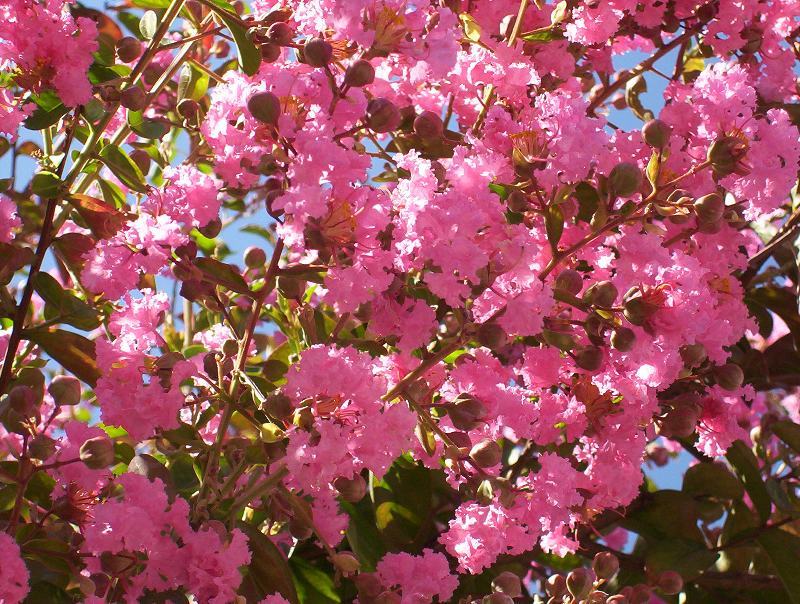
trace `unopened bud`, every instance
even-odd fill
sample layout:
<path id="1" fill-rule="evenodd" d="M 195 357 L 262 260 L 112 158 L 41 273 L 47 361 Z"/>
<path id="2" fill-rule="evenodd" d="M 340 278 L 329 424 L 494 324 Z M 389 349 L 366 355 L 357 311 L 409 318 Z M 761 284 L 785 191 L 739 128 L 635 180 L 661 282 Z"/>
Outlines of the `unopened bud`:
<path id="1" fill-rule="evenodd" d="M 505 594 L 512 598 L 517 598 L 522 596 L 522 590 L 520 578 L 515 573 L 508 571 L 504 571 L 497 576 L 492 582 L 492 586 L 495 591 Z"/>
<path id="2" fill-rule="evenodd" d="M 613 348 L 621 352 L 626 352 L 631 350 L 635 344 L 636 336 L 634 331 L 629 328 L 623 327 L 618 327 L 613 330 L 610 339 L 610 343 Z"/>
<path id="3" fill-rule="evenodd" d="M 222 223 L 219 217 L 215 217 L 204 226 L 198 228 L 198 229 L 202 235 L 210 239 L 215 238 L 220 232 L 222 228 Z"/>
<path id="4" fill-rule="evenodd" d="M 388 100 L 383 98 L 375 98 L 368 103 L 366 111 L 366 123 L 369 128 L 378 133 L 386 133 L 397 129 L 401 121 L 401 115 L 395 104 Z"/>
<path id="5" fill-rule="evenodd" d="M 612 552 L 600 552 L 593 558 L 592 567 L 597 577 L 603 579 L 607 580 L 613 577 L 618 571 L 620 566 L 618 558 Z"/>
<path id="6" fill-rule="evenodd" d="M 500 592 L 496 592 L 486 596 L 481 600 L 482 604 L 513 604 L 513 599 L 509 596 Z"/>
<path id="7" fill-rule="evenodd" d="M 733 363 L 726 363 L 725 365 L 714 367 L 713 373 L 718 385 L 725 390 L 734 391 L 741 387 L 744 380 L 744 374 L 742 369 L 737 365 Z"/>
<path id="8" fill-rule="evenodd" d="M 222 348 L 222 352 L 225 357 L 232 358 L 236 357 L 238 355 L 239 347 L 238 342 L 233 339 L 228 339 L 223 342 Z"/>
<path id="9" fill-rule="evenodd" d="M 350 552 L 337 552 L 331 557 L 331 561 L 336 568 L 345 575 L 349 575 L 358 571 L 361 566 L 359 560 Z"/>
<path id="10" fill-rule="evenodd" d="M 671 127 L 664 122 L 658 119 L 654 119 L 645 123 L 642 129 L 642 137 L 645 143 L 652 148 L 662 149 L 668 145 L 671 133 Z"/>
<path id="11" fill-rule="evenodd" d="M 367 485 L 365 480 L 360 475 L 356 474 L 353 478 L 348 478 L 342 477 L 336 478 L 333 482 L 333 486 L 339 493 L 344 500 L 351 503 L 355 503 L 361 500 L 366 495 L 367 489 Z"/>
<path id="12" fill-rule="evenodd" d="M 51 457 L 56 452 L 56 441 L 48 436 L 40 433 L 35 436 L 29 441 L 28 452 L 32 458 L 44 461 Z"/>
<path id="13" fill-rule="evenodd" d="M 81 386 L 79 380 L 74 377 L 65 375 L 58 375 L 53 378 L 48 387 L 48 391 L 57 406 L 70 406 L 79 404 L 81 399 Z"/>
<path id="14" fill-rule="evenodd" d="M 268 396 L 263 404 L 264 410 L 272 417 L 283 420 L 287 419 L 292 415 L 293 407 L 290 398 L 282 393 L 278 392 Z"/>
<path id="15" fill-rule="evenodd" d="M 606 604 L 628 604 L 628 599 L 624 595 L 620 594 L 616 594 L 611 596 L 606 600 Z"/>
<path id="16" fill-rule="evenodd" d="M 282 46 L 290 45 L 293 41 L 294 36 L 294 32 L 290 26 L 287 23 L 279 21 L 272 24 L 267 31 L 267 38 L 273 43 Z"/>
<path id="17" fill-rule="evenodd" d="M 573 269 L 566 269 L 560 272 L 555 281 L 555 289 L 564 291 L 572 295 L 577 295 L 581 290 L 583 286 L 583 279 L 580 273 Z"/>
<path id="18" fill-rule="evenodd" d="M 129 110 L 137 112 L 142 110 L 146 105 L 146 94 L 143 89 L 138 86 L 131 86 L 122 91 L 120 95 L 120 104 Z"/>
<path id="19" fill-rule="evenodd" d="M 646 323 L 646 321 L 658 311 L 659 307 L 646 301 L 643 297 L 637 296 L 626 301 L 623 308 L 623 313 L 626 319 L 632 324 L 640 326 Z"/>
<path id="20" fill-rule="evenodd" d="M 280 100 L 276 95 L 270 92 L 261 92 L 253 95 L 248 99 L 247 104 L 248 109 L 255 119 L 265 124 L 276 125 L 281 113 Z"/>
<path id="21" fill-rule="evenodd" d="M 101 469 L 106 468 L 114 462 L 114 444 L 108 437 L 102 436 L 89 439 L 82 444 L 79 450 L 79 456 L 82 462 L 90 469 Z"/>
<path id="22" fill-rule="evenodd" d="M 612 307 L 618 295 L 618 290 L 611 281 L 606 280 L 597 282 L 591 286 L 584 292 L 583 301 L 589 304 L 603 308 L 608 308 Z"/>
<path id="23" fill-rule="evenodd" d="M 259 51 L 260 49 L 261 58 L 264 63 L 272 63 L 276 61 L 280 58 L 281 54 L 281 48 L 278 44 L 270 43 L 260 44 Z"/>
<path id="24" fill-rule="evenodd" d="M 252 269 L 264 267 L 267 261 L 266 253 L 262 248 L 255 246 L 249 246 L 244 252 L 243 259 L 246 266 Z"/>
<path id="25" fill-rule="evenodd" d="M 124 63 L 129 63 L 137 59 L 140 55 L 142 51 L 142 43 L 136 38 L 127 35 L 116 42 L 116 50 L 118 58 Z"/>
<path id="26" fill-rule="evenodd" d="M 636 164 L 629 162 L 622 162 L 614 167 L 611 171 L 608 178 L 608 184 L 610 192 L 616 196 L 621 197 L 630 197 L 639 190 L 643 180 L 642 172 Z"/>
<path id="27" fill-rule="evenodd" d="M 567 589 L 572 596 L 577 599 L 582 599 L 588 594 L 592 586 L 592 578 L 590 573 L 584 568 L 576 568 L 567 575 L 566 582 Z"/>
<path id="28" fill-rule="evenodd" d="M 674 595 L 680 593 L 683 588 L 683 580 L 680 574 L 672 570 L 667 570 L 660 575 L 657 582 L 658 589 L 667 595 Z"/>
<path id="29" fill-rule="evenodd" d="M 502 456 L 502 452 L 499 445 L 494 440 L 486 439 L 474 445 L 470 450 L 470 456 L 475 463 L 480 467 L 485 468 L 492 467 L 500 463 Z"/>
<path id="30" fill-rule="evenodd" d="M 742 175 L 746 175 L 750 171 L 743 162 L 749 148 L 746 141 L 735 136 L 723 136 L 712 143 L 707 152 L 707 160 L 710 162 L 712 169 L 717 176 L 722 177 L 736 173 Z"/>
<path id="31" fill-rule="evenodd" d="M 576 353 L 575 358 L 576 365 L 580 368 L 590 372 L 597 371 L 602 366 L 604 357 L 602 349 L 592 346 L 587 346 Z"/>
<path id="32" fill-rule="evenodd" d="M 285 298 L 297 300 L 301 299 L 305 293 L 306 289 L 306 282 L 303 280 L 298 278 L 285 276 L 280 276 L 277 280 L 277 287 L 280 292 Z"/>
<path id="33" fill-rule="evenodd" d="M 461 394 L 448 408 L 448 414 L 453 424 L 457 429 L 467 431 L 473 430 L 482 423 L 482 419 L 486 414 L 486 408 L 478 399 L 471 395 L 467 394 Z"/>
<path id="34" fill-rule="evenodd" d="M 706 348 L 701 344 L 698 343 L 694 344 L 688 344 L 683 346 L 679 349 L 679 353 L 684 364 L 687 368 L 693 368 L 702 364 L 707 357 Z"/>
<path id="35" fill-rule="evenodd" d="M 352 87 L 362 87 L 373 83 L 375 76 L 375 70 L 369 61 L 362 59 L 356 61 L 347 68 L 345 74 L 344 83 Z"/>
<path id="36" fill-rule="evenodd" d="M 312 38 L 303 45 L 303 58 L 306 63 L 313 67 L 322 67 L 330 63 L 333 55 L 333 48 L 331 44 L 322 38 Z"/>
<path id="37" fill-rule="evenodd" d="M 712 193 L 699 198 L 694 202 L 693 207 L 697 215 L 699 222 L 704 223 L 711 224 L 719 222 L 722 218 L 725 212 L 725 205 L 720 195 L 716 193 Z"/>
<path id="38" fill-rule="evenodd" d="M 509 195 L 506 201 L 509 210 L 518 213 L 522 213 L 526 211 L 530 208 L 530 204 L 527 195 L 521 191 L 514 189 Z"/>
<path id="39" fill-rule="evenodd" d="M 699 417 L 699 413 L 698 409 L 690 405 L 680 405 L 669 412 L 661 423 L 661 432 L 666 436 L 672 438 L 685 438 L 693 434 Z"/>
<path id="40" fill-rule="evenodd" d="M 431 111 L 423 111 L 420 115 L 416 117 L 413 124 L 414 132 L 423 139 L 432 139 L 440 137 L 445 129 L 441 118 L 435 113 Z"/>

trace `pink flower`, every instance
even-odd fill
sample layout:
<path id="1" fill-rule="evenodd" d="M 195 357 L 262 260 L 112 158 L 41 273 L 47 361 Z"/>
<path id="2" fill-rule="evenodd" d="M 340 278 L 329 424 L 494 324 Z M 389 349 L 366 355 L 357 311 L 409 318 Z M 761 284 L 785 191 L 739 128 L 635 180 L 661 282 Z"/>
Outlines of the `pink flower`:
<path id="1" fill-rule="evenodd" d="M 404 552 L 386 554 L 378 563 L 376 569 L 377 575 L 385 587 L 397 589 L 401 597 L 400 604 L 417 604 L 421 602 L 432 602 L 437 596 L 439 602 L 448 601 L 458 586 L 458 580 L 450 571 L 448 562 L 445 556 L 430 549 L 424 549 L 421 555 L 413 556 Z"/>
<path id="2" fill-rule="evenodd" d="M 17 604 L 23 601 L 29 590 L 28 582 L 29 573 L 24 562 L 21 557 L 20 549 L 13 537 L 4 532 L 0 532 L 0 602 L 11 604 Z"/>
<path id="3" fill-rule="evenodd" d="M 21 221 L 16 212 L 16 204 L 7 196 L 0 194 L 0 243 L 10 243 L 13 239 L 15 229 L 21 226 Z"/>

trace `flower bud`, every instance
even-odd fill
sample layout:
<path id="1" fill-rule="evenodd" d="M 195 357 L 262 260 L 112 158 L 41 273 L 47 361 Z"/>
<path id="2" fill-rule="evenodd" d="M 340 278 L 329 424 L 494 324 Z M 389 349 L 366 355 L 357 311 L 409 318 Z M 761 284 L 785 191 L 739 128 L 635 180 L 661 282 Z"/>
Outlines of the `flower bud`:
<path id="1" fill-rule="evenodd" d="M 279 59 L 281 55 L 281 48 L 278 44 L 271 43 L 260 44 L 259 50 L 261 55 L 262 62 L 269 64 L 269 63 L 273 63 Z"/>
<path id="2" fill-rule="evenodd" d="M 726 135 L 714 141 L 710 146 L 707 153 L 707 160 L 710 162 L 712 169 L 717 176 L 722 177 L 735 173 L 742 175 L 749 174 L 749 169 L 743 161 L 748 151 L 748 145 L 746 141 L 738 137 L 734 136 Z"/>
<path id="3" fill-rule="evenodd" d="M 333 486 L 344 500 L 351 503 L 355 503 L 361 500 L 366 495 L 367 489 L 367 485 L 365 480 L 357 473 L 354 477 L 349 479 L 344 477 L 336 478 L 333 482 Z"/>
<path id="4" fill-rule="evenodd" d="M 267 261 L 267 257 L 265 252 L 262 248 L 255 246 L 249 246 L 244 252 L 243 259 L 246 266 L 252 269 L 264 267 Z"/>
<path id="5" fill-rule="evenodd" d="M 507 335 L 503 329 L 494 322 L 488 322 L 481 325 L 480 326 L 476 334 L 476 339 L 480 345 L 493 350 L 498 348 L 504 344 L 507 340 Z"/>
<path id="6" fill-rule="evenodd" d="M 293 412 L 293 407 L 291 401 L 288 396 L 280 392 L 267 396 L 266 400 L 263 404 L 263 410 L 272 417 L 282 420 L 290 418 Z"/>
<path id="7" fill-rule="evenodd" d="M 593 583 L 591 575 L 585 568 L 578 567 L 567 575 L 566 582 L 567 589 L 572 596 L 577 599 L 581 599 L 588 595 Z"/>
<path id="8" fill-rule="evenodd" d="M 103 436 L 89 439 L 82 444 L 79 450 L 79 456 L 81 461 L 90 469 L 102 469 L 106 468 L 114 462 L 114 443 L 107 437 Z"/>
<path id="9" fill-rule="evenodd" d="M 270 92 L 261 92 L 253 95 L 248 99 L 247 104 L 248 109 L 255 119 L 265 124 L 276 125 L 281 113 L 280 100 L 276 95 Z"/>
<path id="10" fill-rule="evenodd" d="M 668 145 L 671 133 L 671 127 L 664 122 L 658 119 L 654 119 L 645 123 L 642 129 L 642 137 L 645 143 L 649 146 L 656 149 L 662 149 Z"/>
<path id="11" fill-rule="evenodd" d="M 500 463 L 502 456 L 502 452 L 499 445 L 494 440 L 486 439 L 474 445 L 470 450 L 470 456 L 477 465 L 482 468 L 486 468 L 494 466 Z"/>
<path id="12" fill-rule="evenodd" d="M 629 328 L 623 327 L 618 327 L 613 330 L 610 339 L 610 343 L 613 348 L 621 352 L 628 352 L 633 348 L 636 338 L 635 332 Z"/>
<path id="13" fill-rule="evenodd" d="M 626 301 L 623 308 L 623 313 L 626 319 L 632 324 L 640 326 L 645 324 L 647 320 L 659 310 L 659 307 L 647 301 L 642 296 L 636 296 Z"/>
<path id="14" fill-rule="evenodd" d="M 345 575 L 349 575 L 358 571 L 361 566 L 359 560 L 350 552 L 337 552 L 331 557 L 331 561 L 336 568 Z"/>
<path id="15" fill-rule="evenodd" d="M 444 130 L 444 125 L 441 118 L 435 113 L 431 111 L 424 111 L 416 117 L 413 123 L 414 132 L 423 139 L 431 139 L 440 137 Z"/>
<path id="16" fill-rule="evenodd" d="M 65 375 L 58 375 L 53 378 L 48 387 L 48 391 L 57 406 L 70 406 L 79 404 L 81 399 L 81 386 L 79 380 L 74 377 Z"/>
<path id="17" fill-rule="evenodd" d="M 555 289 L 564 291 L 572 295 L 577 295 L 583 287 L 583 279 L 580 273 L 573 269 L 564 269 L 556 278 L 554 286 Z"/>
<path id="18" fill-rule="evenodd" d="M 733 363 L 726 363 L 725 365 L 714 367 L 713 373 L 718 385 L 725 390 L 730 391 L 735 391 L 741 386 L 744 380 L 744 374 L 742 369 L 737 365 Z"/>
<path id="19" fill-rule="evenodd" d="M 522 213 L 526 211 L 530 208 L 530 204 L 527 195 L 521 191 L 514 189 L 509 195 L 506 201 L 509 210 L 518 213 Z"/>
<path id="20" fill-rule="evenodd" d="M 306 289 L 306 282 L 303 280 L 295 277 L 281 276 L 277 278 L 277 288 L 284 297 L 288 299 L 300 300 L 305 295 Z"/>
<path id="21" fill-rule="evenodd" d="M 383 98 L 374 98 L 368 102 L 365 119 L 367 126 L 374 131 L 378 133 L 385 133 L 393 131 L 399 127 L 401 120 L 401 114 L 395 104 L 388 100 Z"/>
<path id="22" fill-rule="evenodd" d="M 595 573 L 598 578 L 607 580 L 612 578 L 618 571 L 620 566 L 618 558 L 612 552 L 600 552 L 593 558 L 592 567 Z"/>
<path id="23" fill-rule="evenodd" d="M 503 593 L 496 592 L 482 598 L 482 604 L 513 604 L 513 599 L 509 596 Z"/>
<path id="24" fill-rule="evenodd" d="M 602 366 L 604 357 L 602 349 L 592 346 L 587 346 L 576 353 L 575 358 L 575 362 L 578 367 L 587 371 L 592 372 L 597 371 Z"/>
<path id="25" fill-rule="evenodd" d="M 648 585 L 642 584 L 637 584 L 633 589 L 629 597 L 631 604 L 647 604 L 650 602 L 652 595 L 652 590 Z"/>
<path id="26" fill-rule="evenodd" d="M 693 203 L 693 207 L 697 216 L 699 222 L 710 224 L 719 222 L 723 217 L 725 210 L 725 205 L 720 195 L 716 193 L 712 193 L 699 198 Z"/>
<path id="27" fill-rule="evenodd" d="M 661 426 L 661 433 L 665 436 L 672 438 L 685 438 L 694 433 L 699 417 L 699 411 L 696 407 L 689 405 L 680 405 L 670 411 L 662 421 Z"/>
<path id="28" fill-rule="evenodd" d="M 267 31 L 267 37 L 269 41 L 280 46 L 286 46 L 292 44 L 294 36 L 294 32 L 290 26 L 287 23 L 279 21 L 272 24 Z"/>
<path id="29" fill-rule="evenodd" d="M 312 38 L 305 43 L 302 53 L 305 63 L 313 67 L 323 67 L 331 61 L 333 54 L 333 48 L 331 44 L 322 38 Z"/>
<path id="30" fill-rule="evenodd" d="M 468 394 L 460 394 L 448 408 L 448 414 L 453 424 L 457 429 L 467 431 L 473 430 L 482 423 L 482 419 L 486 413 L 486 408 L 478 399 Z"/>
<path id="31" fill-rule="evenodd" d="M 362 87 L 373 83 L 375 76 L 375 72 L 374 68 L 368 60 L 360 59 L 349 65 L 345 73 L 344 83 L 352 87 Z"/>
<path id="32" fill-rule="evenodd" d="M 606 600 L 606 604 L 628 604 L 628 600 L 624 595 L 620 594 L 615 594 L 617 595 L 613 595 Z"/>
<path id="33" fill-rule="evenodd" d="M 45 434 L 39 433 L 30 440 L 28 448 L 28 453 L 32 458 L 44 461 L 51 457 L 56 452 L 56 441 Z"/>
<path id="34" fill-rule="evenodd" d="M 606 280 L 597 282 L 591 286 L 584 292 L 583 301 L 588 304 L 604 308 L 608 308 L 612 307 L 618 295 L 618 290 L 611 281 Z"/>
<path id="35" fill-rule="evenodd" d="M 661 573 L 658 579 L 657 584 L 658 589 L 667 595 L 675 595 L 681 592 L 683 588 L 683 580 L 680 574 L 672 570 L 668 570 Z"/>
<path id="36" fill-rule="evenodd" d="M 120 104 L 124 107 L 132 111 L 138 112 L 145 108 L 147 99 L 147 96 L 143 89 L 138 86 L 131 86 L 122 91 L 120 95 Z"/>
<path id="37" fill-rule="evenodd" d="M 614 195 L 618 197 L 630 197 L 639 190 L 643 180 L 642 172 L 636 164 L 629 162 L 623 162 L 616 165 L 611 171 L 608 177 L 608 183 L 609 191 Z"/>
<path id="38" fill-rule="evenodd" d="M 545 587 L 546 593 L 553 598 L 557 598 L 563 595 L 566 590 L 566 582 L 565 577 L 559 574 L 548 576 Z"/>
<path id="39" fill-rule="evenodd" d="M 137 59 L 141 55 L 142 49 L 142 43 L 137 39 L 127 35 L 116 42 L 116 50 L 117 56 L 122 63 L 129 63 Z"/>
<path id="40" fill-rule="evenodd" d="M 517 598 L 522 596 L 522 591 L 520 578 L 515 573 L 508 571 L 504 571 L 497 576 L 492 582 L 492 587 L 496 592 L 500 592 L 509 596 L 512 598 Z"/>
<path id="41" fill-rule="evenodd" d="M 232 358 L 237 357 L 239 348 L 238 342 L 234 339 L 228 339 L 223 342 L 222 348 L 222 352 L 225 357 Z"/>
<path id="42" fill-rule="evenodd" d="M 698 343 L 694 344 L 688 344 L 683 346 L 679 349 L 679 353 L 684 364 L 687 368 L 693 368 L 702 364 L 707 357 L 706 348 L 701 344 Z"/>

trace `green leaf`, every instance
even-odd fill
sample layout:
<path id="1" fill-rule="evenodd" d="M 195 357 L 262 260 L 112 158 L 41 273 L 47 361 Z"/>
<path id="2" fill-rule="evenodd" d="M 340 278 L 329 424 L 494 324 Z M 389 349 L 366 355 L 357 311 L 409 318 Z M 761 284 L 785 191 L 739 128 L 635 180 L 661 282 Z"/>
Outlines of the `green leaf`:
<path id="1" fill-rule="evenodd" d="M 22 332 L 25 338 L 41 347 L 51 358 L 80 379 L 93 387 L 101 374 L 96 365 L 95 346 L 94 342 L 76 333 L 57 329 L 32 329 Z"/>
<path id="2" fill-rule="evenodd" d="M 800 560 L 800 537 L 778 528 L 772 528 L 763 532 L 757 537 L 757 541 L 765 551 L 783 584 L 792 604 L 800 604 L 800 573 L 798 573 L 798 560 Z"/>
<path id="3" fill-rule="evenodd" d="M 139 30 L 145 40 L 151 40 L 154 36 L 158 27 L 158 17 L 153 10 L 147 10 L 140 19 L 139 26 Z"/>
<path id="4" fill-rule="evenodd" d="M 62 183 L 61 179 L 55 173 L 47 171 L 43 171 L 35 174 L 32 180 L 32 192 L 37 195 L 43 198 L 51 198 L 56 196 Z"/>
<path id="5" fill-rule="evenodd" d="M 248 546 L 252 554 L 251 562 L 247 567 L 239 592 L 249 602 L 257 602 L 269 595 L 277 592 L 292 603 L 296 604 L 300 601 L 293 581 L 292 572 L 284 555 L 269 538 L 252 525 L 241 521 L 237 526 L 248 538 Z"/>
<path id="6" fill-rule="evenodd" d="M 737 441 L 726 451 L 726 457 L 736 470 L 740 477 L 758 513 L 762 523 L 768 520 L 771 510 L 771 500 L 761 476 L 756 457 L 748 447 L 741 441 Z"/>
<path id="7" fill-rule="evenodd" d="M 678 539 L 648 540 L 646 556 L 646 569 L 656 574 L 668 570 L 674 570 L 687 580 L 695 577 L 715 563 L 719 555 L 719 553 L 708 550 L 705 544 Z"/>
<path id="8" fill-rule="evenodd" d="M 651 120 L 654 117 L 653 112 L 644 107 L 640 99 L 641 94 L 647 92 L 647 84 L 644 76 L 640 74 L 627 81 L 625 88 L 625 98 L 627 106 L 631 109 L 636 116 L 643 121 Z"/>
<path id="9" fill-rule="evenodd" d="M 289 562 L 292 571 L 300 604 L 321 604 L 338 603 L 342 601 L 337 592 L 331 575 L 316 567 L 299 557 L 295 556 Z"/>
<path id="10" fill-rule="evenodd" d="M 574 194 L 578 201 L 579 205 L 579 210 L 577 216 L 577 220 L 589 223 L 597 209 L 600 201 L 600 196 L 596 189 L 589 183 L 584 181 L 577 185 Z"/>
<path id="11" fill-rule="evenodd" d="M 557 250 L 558 243 L 563 233 L 564 227 L 564 215 L 559 205 L 554 204 L 547 207 L 545 218 L 545 224 L 547 236 L 551 247 L 553 251 Z"/>
<path id="12" fill-rule="evenodd" d="M 198 101 L 206 94 L 209 82 L 209 75 L 188 64 L 184 64 L 181 69 L 179 78 L 178 89 L 178 97 L 179 101 L 187 98 Z"/>
<path id="13" fill-rule="evenodd" d="M 143 175 L 138 167 L 124 151 L 115 145 L 107 145 L 99 153 L 100 157 L 113 174 L 127 187 L 139 193 L 147 193 L 147 187 Z"/>
<path id="14" fill-rule="evenodd" d="M 355 504 L 344 501 L 340 501 L 341 508 L 349 515 L 350 519 L 346 533 L 347 540 L 351 549 L 356 555 L 361 563 L 363 572 L 373 572 L 377 563 L 386 553 L 386 549 L 379 533 L 374 512 L 368 497 Z"/>
<path id="15" fill-rule="evenodd" d="M 132 0 L 131 4 L 139 8 L 150 9 L 164 9 L 169 8 L 170 0 Z"/>
<path id="16" fill-rule="evenodd" d="M 796 452 L 800 453 L 800 425 L 788 420 L 784 420 L 771 424 L 770 428 L 779 438 Z"/>
<path id="17" fill-rule="evenodd" d="M 31 95 L 31 99 L 37 106 L 33 113 L 24 121 L 25 127 L 31 130 L 41 130 L 54 124 L 69 111 L 55 92 L 51 91 L 44 91 L 38 94 Z"/>
<path id="18" fill-rule="evenodd" d="M 154 139 L 159 140 L 165 136 L 169 130 L 168 126 L 161 122 L 145 118 L 141 112 L 127 110 L 127 123 L 133 131 L 140 136 L 147 139 Z"/>
<path id="19" fill-rule="evenodd" d="M 702 462 L 689 468 L 684 476 L 683 483 L 683 491 L 694 496 L 710 496 L 722 499 L 740 499 L 744 493 L 744 488 L 740 481 L 732 474 L 724 464 L 717 462 Z"/>
<path id="20" fill-rule="evenodd" d="M 245 294 L 251 294 L 251 291 L 246 282 L 235 266 L 221 262 L 215 259 L 206 257 L 199 257 L 194 262 L 195 266 L 203 272 L 206 279 L 210 282 L 224 287 L 235 292 Z"/>
<path id="21" fill-rule="evenodd" d="M 247 75 L 253 75 L 258 71 L 261 61 L 261 56 L 259 51 L 248 37 L 245 29 L 240 25 L 240 21 L 234 9 L 230 3 L 225 0 L 209 0 L 209 2 L 215 6 L 214 11 L 230 31 L 234 39 L 236 45 L 239 58 L 239 62 L 242 69 Z"/>
<path id="22" fill-rule="evenodd" d="M 66 291 L 49 273 L 38 272 L 34 281 L 34 289 L 46 303 L 45 312 L 50 317 L 58 316 L 63 322 L 83 330 L 88 331 L 100 326 L 100 320 L 96 313 L 90 306 L 73 294 Z"/>
<path id="23" fill-rule="evenodd" d="M 642 507 L 633 512 L 622 520 L 621 525 L 625 528 L 633 531 L 641 535 L 647 540 L 648 544 L 666 539 L 679 539 L 683 541 L 691 541 L 704 544 L 705 540 L 697 525 L 699 517 L 697 503 L 692 496 L 681 491 L 665 490 L 642 494 Z"/>

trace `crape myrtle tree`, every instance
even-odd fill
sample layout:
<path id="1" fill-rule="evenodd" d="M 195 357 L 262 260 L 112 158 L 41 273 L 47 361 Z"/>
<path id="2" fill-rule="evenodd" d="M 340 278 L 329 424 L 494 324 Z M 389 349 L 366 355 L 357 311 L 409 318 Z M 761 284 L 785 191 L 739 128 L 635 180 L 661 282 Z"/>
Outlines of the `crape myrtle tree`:
<path id="1" fill-rule="evenodd" d="M 62 0 L 5 0 L 0 7 L 0 322 L 0 602 L 336 603 L 517 602 L 800 602 L 800 319 L 797 296 L 800 14 L 797 0 L 283 0 L 122 0 L 101 10 Z M 667 465 L 676 488 L 658 488 L 648 469 Z"/>

